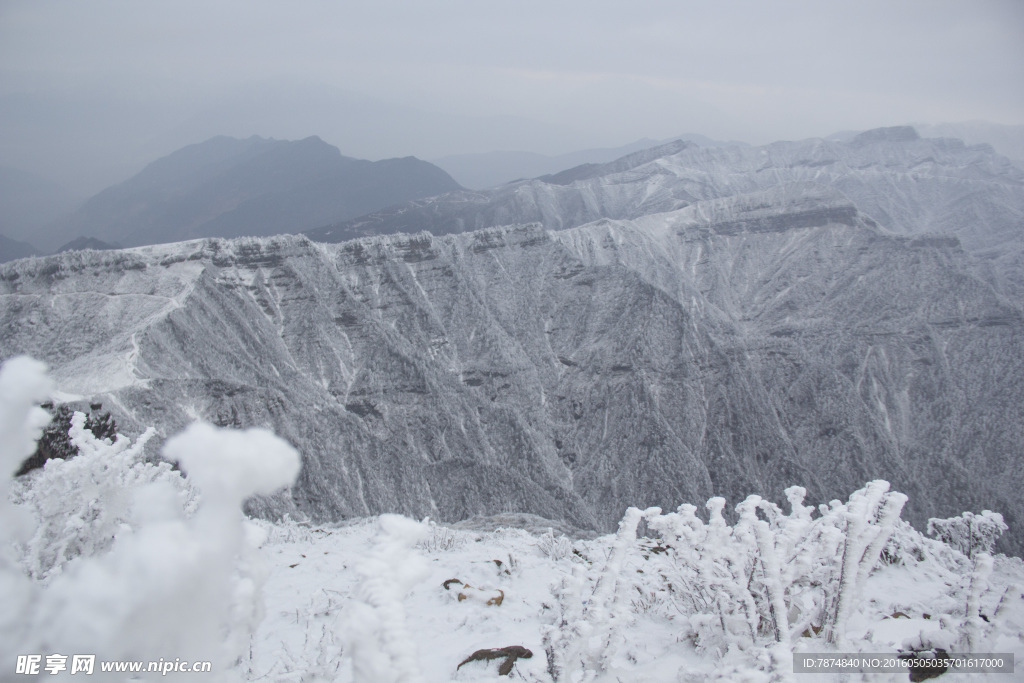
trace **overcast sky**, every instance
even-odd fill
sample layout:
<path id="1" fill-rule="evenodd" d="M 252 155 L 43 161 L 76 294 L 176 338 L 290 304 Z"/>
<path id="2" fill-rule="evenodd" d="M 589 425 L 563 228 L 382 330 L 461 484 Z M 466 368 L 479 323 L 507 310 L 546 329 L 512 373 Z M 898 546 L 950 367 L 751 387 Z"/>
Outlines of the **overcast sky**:
<path id="1" fill-rule="evenodd" d="M 342 2 L 323 0 L 45 0 L 0 0 L 0 122 L 9 132 L 0 138 L 0 154 L 17 163 L 29 154 L 29 140 L 49 135 L 66 145 L 90 135 L 97 153 L 125 137 L 125 149 L 111 165 L 212 132 L 292 137 L 317 133 L 349 154 L 371 158 L 409 153 L 428 158 L 453 153 L 513 147 L 558 154 L 580 146 L 617 146 L 643 137 L 662 138 L 687 132 L 757 143 L 910 122 L 932 123 L 981 119 L 1001 123 L 1024 124 L 1024 3 L 1019 0 L 691 1 L 462 0 Z M 420 116 L 430 124 L 411 125 L 408 118 Z"/>

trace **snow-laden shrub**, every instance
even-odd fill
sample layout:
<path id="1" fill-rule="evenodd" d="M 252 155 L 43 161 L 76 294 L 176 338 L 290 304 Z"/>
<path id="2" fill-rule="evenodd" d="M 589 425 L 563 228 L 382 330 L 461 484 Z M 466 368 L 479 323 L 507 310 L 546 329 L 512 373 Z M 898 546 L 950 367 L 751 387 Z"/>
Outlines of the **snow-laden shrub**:
<path id="1" fill-rule="evenodd" d="M 253 552 L 262 540 L 258 529 L 244 521 L 240 504 L 250 495 L 271 493 L 295 480 L 299 467 L 298 455 L 291 447 L 265 430 L 233 431 L 198 423 L 165 443 L 164 457 L 178 462 L 201 493 L 200 505 L 190 517 L 183 508 L 182 489 L 166 467 L 139 464 L 127 440 L 92 440 L 81 430 L 75 435 L 81 455 L 71 460 L 52 463 L 30 479 L 18 505 L 10 501 L 10 474 L 34 448 L 47 414 L 34 406 L 50 392 L 44 365 L 19 357 L 0 367 L 0 468 L 6 470 L 0 478 L 0 617 L 0 661 L 13 662 L 18 653 L 95 653 L 98 660 L 171 661 L 212 661 L 216 681 L 241 654 L 260 615 L 259 589 L 262 576 Z M 36 563 L 36 571 L 25 571 L 12 552 L 14 542 L 30 550 L 26 564 Z M 79 476 L 87 491 L 79 497 L 68 493 Z M 33 513 L 47 515 L 34 530 Z M 50 492 L 39 487 L 49 483 L 65 488 Z M 109 496 L 111 500 L 87 500 L 90 489 L 93 496 Z M 43 500 L 67 494 L 71 501 Z M 117 525 L 112 539 L 105 538 Z"/>
<path id="2" fill-rule="evenodd" d="M 421 541 L 417 543 L 417 548 L 432 554 L 442 552 L 446 552 L 458 549 L 466 544 L 466 538 L 464 534 L 461 534 L 445 526 L 442 526 L 431 520 L 427 520 L 426 523 L 428 531 L 425 538 Z"/>
<path id="3" fill-rule="evenodd" d="M 911 638 L 902 644 L 906 651 L 918 651 L 939 648 L 952 652 L 997 652 L 994 642 L 1005 635 L 1016 641 L 1021 624 L 1014 624 L 1011 615 L 1018 612 L 1020 603 L 1024 601 L 1024 588 L 1013 584 L 996 587 L 989 582 L 995 559 L 990 553 L 992 546 L 1007 527 L 999 513 L 985 511 L 979 515 L 967 512 L 958 517 L 929 520 L 929 532 L 938 538 L 927 538 L 904 522 L 899 524 L 883 551 L 883 558 L 887 563 L 908 566 L 926 565 L 932 571 L 939 570 L 947 584 L 955 587 L 963 609 L 958 610 L 950 605 L 935 606 L 941 614 L 941 628 L 930 630 L 918 638 Z M 1017 558 L 998 557 L 1005 562 L 1020 562 Z M 957 600 L 951 592 L 947 599 L 952 604 Z"/>
<path id="4" fill-rule="evenodd" d="M 45 426 L 49 421 L 49 414 L 37 405 L 48 397 L 53 387 L 45 372 L 45 365 L 23 356 L 6 361 L 0 369 L 0 606 L 0 661 L 11 662 L 16 654 L 26 652 L 19 648 L 24 640 L 25 621 L 32 607 L 35 595 L 34 586 L 21 569 L 12 543 L 26 541 L 33 533 L 31 514 L 9 501 L 12 477 L 24 460 L 32 454 Z"/>
<path id="5" fill-rule="evenodd" d="M 965 511 L 961 516 L 945 519 L 931 518 L 928 522 L 928 533 L 970 558 L 974 558 L 979 553 L 990 553 L 996 541 L 1008 529 L 1001 514 L 984 509 L 980 515 Z"/>
<path id="6" fill-rule="evenodd" d="M 617 668 L 621 652 L 626 644 L 624 634 L 634 619 L 632 600 L 638 586 L 632 569 L 627 568 L 628 558 L 636 546 L 638 526 L 641 520 L 654 518 L 661 513 L 660 507 L 642 510 L 630 507 L 621 521 L 603 570 L 590 587 L 588 598 L 583 595 L 587 583 L 583 566 L 576 565 L 571 576 L 565 578 L 556 593 L 562 608 L 560 618 L 544 631 L 544 645 L 548 654 L 550 670 L 555 681 L 569 680 L 588 683 Z"/>
<path id="7" fill-rule="evenodd" d="M 146 431 L 133 445 L 127 437 L 118 434 L 114 439 L 97 439 L 85 426 L 85 414 L 76 411 L 70 419 L 70 443 L 78 449 L 78 457 L 67 459 L 51 459 L 41 468 L 13 482 L 13 499 L 32 515 L 36 523 L 35 533 L 20 547 L 21 563 L 31 577 L 44 580 L 61 572 L 67 563 L 80 556 L 92 556 L 108 551 L 117 536 L 138 527 L 146 518 L 151 506 L 144 493 L 165 490 L 149 486 L 161 481 L 172 491 L 178 505 L 190 513 L 194 510 L 196 502 L 195 492 L 169 463 L 154 464 L 143 460 L 143 448 L 154 433 L 152 429 Z"/>

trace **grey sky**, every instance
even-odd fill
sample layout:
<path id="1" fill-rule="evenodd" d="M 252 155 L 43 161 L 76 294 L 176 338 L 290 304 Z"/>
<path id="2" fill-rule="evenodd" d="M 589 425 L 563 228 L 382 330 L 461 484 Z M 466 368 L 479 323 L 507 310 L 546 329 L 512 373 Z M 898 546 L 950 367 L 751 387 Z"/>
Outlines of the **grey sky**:
<path id="1" fill-rule="evenodd" d="M 177 0 L 157 3 L 126 0 L 0 0 L 0 116 L 8 118 L 9 135 L 0 134 L 0 163 L 25 164 L 32 135 L 70 141 L 91 136 L 98 154 L 124 135 L 127 149 L 102 162 L 112 168 L 145 153 L 163 153 L 208 133 L 286 137 L 319 134 L 348 154 L 373 158 L 409 153 L 423 157 L 513 147 L 557 154 L 581 146 L 607 146 L 689 132 L 756 143 L 892 124 L 983 119 L 999 123 L 1024 124 L 1024 2 L 998 1 L 676 1 L 472 0 L 333 2 L 325 0 Z M 408 123 L 422 112 L 430 123 Z M 104 103 L 118 111 L 104 117 Z"/>

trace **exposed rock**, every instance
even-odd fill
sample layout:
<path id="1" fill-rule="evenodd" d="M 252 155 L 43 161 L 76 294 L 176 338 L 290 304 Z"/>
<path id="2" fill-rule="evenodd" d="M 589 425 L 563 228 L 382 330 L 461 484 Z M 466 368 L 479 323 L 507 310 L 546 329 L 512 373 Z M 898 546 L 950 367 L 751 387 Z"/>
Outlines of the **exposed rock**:
<path id="1" fill-rule="evenodd" d="M 477 650 L 457 666 L 457 669 L 468 663 L 475 661 L 488 661 L 496 659 L 503 659 L 503 662 L 498 666 L 498 675 L 509 675 L 517 659 L 521 658 L 526 659 L 532 658 L 533 654 L 529 649 L 521 646 L 508 646 L 503 648 Z"/>

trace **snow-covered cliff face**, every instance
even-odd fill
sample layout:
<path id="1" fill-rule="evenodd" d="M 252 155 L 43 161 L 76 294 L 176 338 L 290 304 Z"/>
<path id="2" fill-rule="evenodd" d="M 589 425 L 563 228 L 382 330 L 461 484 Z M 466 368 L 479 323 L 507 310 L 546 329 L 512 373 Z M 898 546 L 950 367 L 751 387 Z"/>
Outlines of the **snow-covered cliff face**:
<path id="1" fill-rule="evenodd" d="M 672 507 L 718 494 L 737 500 L 754 491 L 778 499 L 785 485 L 801 484 L 815 501 L 843 498 L 869 480 L 883 477 L 911 496 L 906 516 L 915 521 L 985 507 L 1003 512 L 1011 528 L 1007 548 L 1022 550 L 1024 472 L 1017 463 L 1024 436 L 1024 320 L 1019 306 L 993 285 L 987 267 L 955 238 L 901 236 L 885 231 L 843 193 L 800 182 L 759 189 L 632 219 L 605 219 L 563 231 L 523 225 L 436 237 L 423 232 L 320 245 L 302 237 L 198 241 L 113 252 L 76 252 L 0 265 L 0 357 L 27 352 L 50 363 L 62 391 L 100 399 L 124 423 L 158 426 L 166 435 L 197 417 L 223 424 L 268 426 L 299 448 L 304 466 L 291 497 L 258 504 L 281 512 L 295 508 L 321 519 L 391 511 L 450 520 L 481 514 L 525 511 L 591 528 L 610 529 L 627 505 Z M 672 195 L 652 182 L 651 197 Z"/>
<path id="2" fill-rule="evenodd" d="M 843 193 L 859 210 L 890 232 L 907 235 L 935 233 L 956 236 L 966 250 L 989 261 L 1001 287 L 1024 299 L 1024 172 L 986 145 L 967 146 L 957 139 L 921 139 L 910 126 L 866 131 L 848 142 L 817 140 L 775 143 L 760 147 L 700 147 L 682 141 L 635 153 L 609 164 L 584 166 L 540 179 L 519 182 L 485 192 L 459 191 L 406 204 L 307 233 L 316 240 L 339 241 L 365 235 L 428 230 L 437 235 L 516 223 L 539 222 L 551 230 L 573 227 L 604 218 L 627 219 L 686 207 L 696 202 L 774 189 L 790 184 L 826 187 Z"/>

